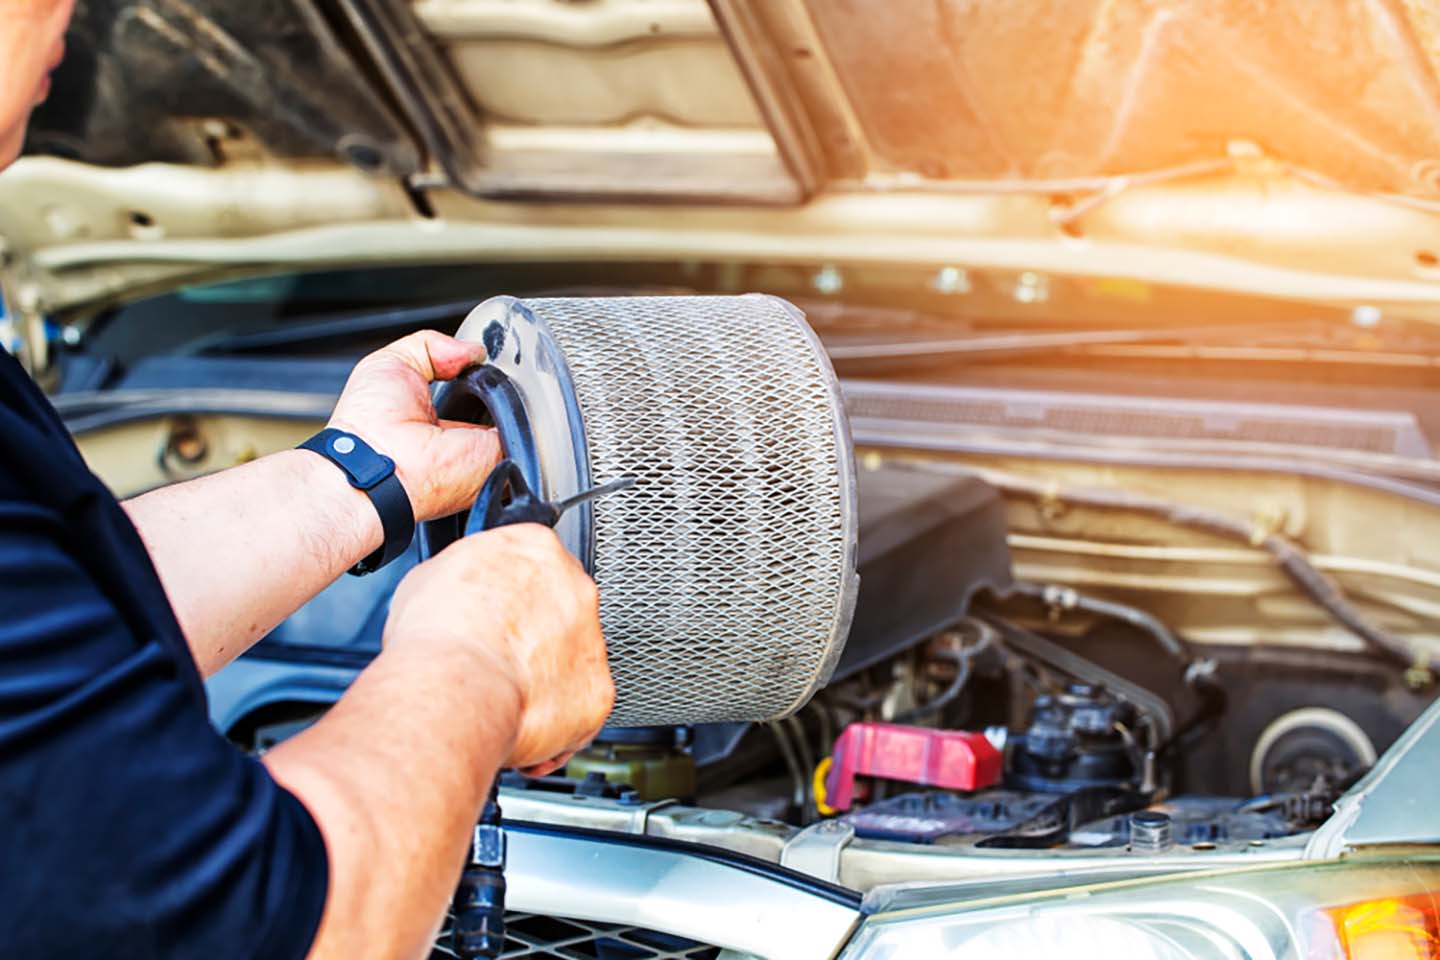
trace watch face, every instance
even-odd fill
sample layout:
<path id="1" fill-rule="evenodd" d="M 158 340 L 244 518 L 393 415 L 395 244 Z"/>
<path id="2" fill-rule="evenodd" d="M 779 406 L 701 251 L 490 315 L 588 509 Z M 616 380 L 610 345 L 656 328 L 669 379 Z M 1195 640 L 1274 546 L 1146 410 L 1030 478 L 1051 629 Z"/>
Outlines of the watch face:
<path id="1" fill-rule="evenodd" d="M 377 485 L 394 471 L 393 461 L 377 453 L 355 438 L 344 434 L 331 438 L 328 444 L 330 454 L 348 472 L 352 485 L 360 489 L 369 489 Z"/>

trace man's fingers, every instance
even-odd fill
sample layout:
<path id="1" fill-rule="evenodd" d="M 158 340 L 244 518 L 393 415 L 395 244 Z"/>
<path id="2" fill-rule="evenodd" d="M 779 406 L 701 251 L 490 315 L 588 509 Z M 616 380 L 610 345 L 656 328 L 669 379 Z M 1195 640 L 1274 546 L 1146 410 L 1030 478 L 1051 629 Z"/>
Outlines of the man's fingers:
<path id="1" fill-rule="evenodd" d="M 462 463 L 483 481 L 501 458 L 501 447 L 498 435 L 494 429 L 450 420 L 442 420 L 437 423 L 442 432 L 440 441 L 446 445 L 445 461 Z"/>
<path id="2" fill-rule="evenodd" d="M 427 344 L 436 380 L 450 380 L 469 367 L 484 362 L 488 355 L 483 344 L 466 342 L 431 331 Z"/>
<path id="3" fill-rule="evenodd" d="M 535 777 L 546 776 L 566 766 L 573 757 L 576 751 L 567 751 L 561 755 L 543 763 L 523 768 L 520 772 L 526 776 Z"/>
<path id="4" fill-rule="evenodd" d="M 445 419 L 440 419 L 436 421 L 436 425 L 442 429 L 447 430 L 457 429 L 460 430 L 483 431 L 494 434 L 495 428 L 491 427 L 464 421 Z"/>
<path id="5" fill-rule="evenodd" d="M 380 352 L 397 358 L 417 372 L 428 382 L 451 379 L 465 369 L 486 359 L 486 350 L 482 344 L 468 343 L 432 330 L 423 330 L 409 335 L 386 346 Z"/>

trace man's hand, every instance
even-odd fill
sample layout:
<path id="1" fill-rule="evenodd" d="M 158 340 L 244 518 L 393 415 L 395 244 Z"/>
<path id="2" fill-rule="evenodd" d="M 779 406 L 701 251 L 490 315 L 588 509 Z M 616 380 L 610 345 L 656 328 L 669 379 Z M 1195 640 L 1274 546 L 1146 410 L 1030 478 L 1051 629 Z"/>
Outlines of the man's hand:
<path id="1" fill-rule="evenodd" d="M 321 826 L 330 860 L 330 885 L 324 918 L 310 960 L 359 956 L 426 957 L 445 905 L 452 893 L 477 819 L 494 778 L 503 765 L 545 773 L 593 738 L 611 709 L 614 694 L 598 618 L 597 588 L 549 528 L 517 524 L 461 539 L 409 573 L 394 594 L 381 653 L 323 719 L 266 754 L 263 760 L 276 779 L 299 797 Z"/>
<path id="2" fill-rule="evenodd" d="M 465 673 L 509 686 L 519 709 L 512 748 L 505 763 L 537 776 L 554 770 L 595 737 L 613 705 L 614 689 L 598 617 L 598 593 L 595 585 L 550 529 L 532 524 L 505 527 L 461 539 L 407 575 L 395 592 L 384 637 L 386 651 L 416 655 L 441 663 L 463 681 Z M 492 716 L 495 723 L 506 722 L 498 702 Z"/>
<path id="3" fill-rule="evenodd" d="M 455 513 L 471 504 L 500 455 L 499 442 L 493 430 L 437 418 L 428 389 L 432 382 L 452 379 L 464 369 L 487 359 L 483 345 L 464 343 L 434 331 L 419 331 L 363 358 L 353 370 L 328 425 L 355 434 L 395 461 L 397 472 L 412 504 L 418 522 Z"/>
<path id="4" fill-rule="evenodd" d="M 284 451 L 205 477 L 153 491 L 125 504 L 146 545 L 202 673 L 208 676 L 229 662 L 382 543 L 383 531 L 375 507 L 329 462 L 307 450 Z M 453 377 L 486 357 L 483 349 L 428 330 L 406 337 L 364 358 L 354 370 L 330 421 L 332 426 L 353 432 L 393 459 L 418 521 L 448 515 L 469 506 L 500 455 L 499 442 L 494 430 L 438 420 L 429 393 L 429 383 Z"/>

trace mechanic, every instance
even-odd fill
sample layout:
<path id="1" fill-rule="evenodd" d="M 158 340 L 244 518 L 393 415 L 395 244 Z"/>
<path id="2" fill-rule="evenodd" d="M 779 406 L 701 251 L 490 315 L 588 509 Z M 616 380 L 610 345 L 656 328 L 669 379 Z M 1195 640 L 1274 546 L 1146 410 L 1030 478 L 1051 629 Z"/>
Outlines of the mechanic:
<path id="1" fill-rule="evenodd" d="M 284 452 L 120 504 L 88 470 L 55 413 L 15 360 L 0 349 L 0 871 L 0 953 L 7 957 L 418 957 L 426 955 L 460 871 L 474 820 L 501 765 L 550 771 L 595 734 L 614 700 L 593 584 L 549 530 L 533 525 L 506 528 L 460 541 L 407 575 L 392 599 L 382 652 L 322 720 L 257 760 L 232 746 L 208 725 L 203 682 L 338 576 L 381 548 L 385 531 L 377 506 L 328 457 L 306 449 Z M 499 455 L 492 431 L 436 420 L 427 386 L 483 359 L 482 349 L 427 331 L 375 352 L 356 365 L 330 420 L 391 458 L 418 521 L 466 508 Z M 17 157 L 30 109 L 45 97 L 74 0 L 0 0 L 0 167 Z"/>

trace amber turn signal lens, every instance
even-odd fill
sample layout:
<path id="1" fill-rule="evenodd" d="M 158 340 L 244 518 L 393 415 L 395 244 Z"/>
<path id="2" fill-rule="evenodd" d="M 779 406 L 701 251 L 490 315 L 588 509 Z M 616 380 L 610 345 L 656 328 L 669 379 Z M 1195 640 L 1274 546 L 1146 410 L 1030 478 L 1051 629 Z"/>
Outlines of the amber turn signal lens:
<path id="1" fill-rule="evenodd" d="M 1324 910 L 1318 917 L 1308 953 L 1309 960 L 1440 960 L 1440 902 L 1434 894 L 1417 895 L 1371 900 Z"/>

